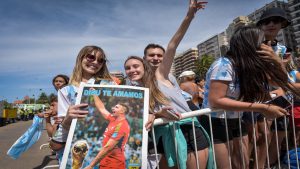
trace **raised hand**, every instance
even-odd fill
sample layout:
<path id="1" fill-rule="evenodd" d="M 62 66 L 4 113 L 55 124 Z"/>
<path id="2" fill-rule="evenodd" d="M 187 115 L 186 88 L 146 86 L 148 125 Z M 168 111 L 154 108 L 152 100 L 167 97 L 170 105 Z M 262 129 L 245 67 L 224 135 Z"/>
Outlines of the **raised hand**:
<path id="1" fill-rule="evenodd" d="M 200 9 L 205 9 L 205 5 L 209 2 L 203 1 L 196 2 L 198 1 L 196 0 L 190 0 L 189 7 L 189 12 L 187 13 L 195 15 L 194 14 Z"/>

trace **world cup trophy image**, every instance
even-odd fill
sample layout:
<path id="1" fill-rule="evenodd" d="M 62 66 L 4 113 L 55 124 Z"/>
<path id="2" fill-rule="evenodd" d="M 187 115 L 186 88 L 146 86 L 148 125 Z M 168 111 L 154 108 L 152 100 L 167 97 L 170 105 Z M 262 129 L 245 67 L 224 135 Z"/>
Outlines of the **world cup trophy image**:
<path id="1" fill-rule="evenodd" d="M 82 167 L 83 161 L 88 151 L 89 147 L 87 141 L 83 140 L 78 140 L 80 141 L 75 142 L 72 148 L 72 169 L 80 169 Z"/>

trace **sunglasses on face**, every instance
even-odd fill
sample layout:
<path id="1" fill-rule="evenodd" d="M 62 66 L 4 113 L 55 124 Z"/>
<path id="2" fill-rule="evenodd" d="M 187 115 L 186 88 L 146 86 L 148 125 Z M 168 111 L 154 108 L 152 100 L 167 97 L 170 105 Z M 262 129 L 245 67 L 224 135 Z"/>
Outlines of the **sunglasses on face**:
<path id="1" fill-rule="evenodd" d="M 272 23 L 277 24 L 282 22 L 282 19 L 278 17 L 273 17 L 263 20 L 262 24 L 264 25 L 268 25 L 270 22 L 274 22 Z"/>
<path id="2" fill-rule="evenodd" d="M 156 55 L 159 57 L 163 57 L 162 56 L 161 54 L 150 54 L 147 56 L 154 57 Z"/>
<path id="3" fill-rule="evenodd" d="M 97 62 L 100 64 L 102 64 L 106 62 L 106 60 L 102 58 L 96 59 L 98 58 L 94 55 L 90 54 L 86 55 L 85 57 L 88 62 L 93 62 L 97 59 Z"/>

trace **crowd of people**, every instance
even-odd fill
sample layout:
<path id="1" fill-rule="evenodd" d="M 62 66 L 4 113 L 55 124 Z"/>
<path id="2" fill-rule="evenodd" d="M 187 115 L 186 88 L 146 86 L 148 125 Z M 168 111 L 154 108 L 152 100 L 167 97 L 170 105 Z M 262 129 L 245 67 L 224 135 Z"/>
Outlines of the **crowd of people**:
<path id="1" fill-rule="evenodd" d="M 187 14 L 165 49 L 159 44 L 151 43 L 144 48 L 144 57 L 130 56 L 124 61 L 124 69 L 127 77 L 125 85 L 149 88 L 149 107 L 148 120 L 145 126 L 142 126 L 142 113 L 134 110 L 142 110 L 143 103 L 127 101 L 126 105 L 108 100 L 109 105 L 104 105 L 97 96 L 85 98 L 93 105 L 86 109 L 87 103 L 74 104 L 80 83 L 91 84 L 105 84 L 116 85 L 114 78 L 110 75 L 106 64 L 109 59 L 102 48 L 95 46 L 86 46 L 81 49 L 77 57 L 73 72 L 69 79 L 66 75 L 58 75 L 53 80 L 53 84 L 58 93 L 57 98 L 51 99 L 51 108 L 39 116 L 46 119 L 46 125 L 51 147 L 56 153 L 60 162 L 72 120 L 76 118 L 85 120 L 78 121 L 80 128 L 86 128 L 86 132 L 78 132 L 75 137 L 81 138 L 89 137 L 88 143 L 90 148 L 99 152 L 93 155 L 92 163 L 83 166 L 88 169 L 100 164 L 100 168 L 119 167 L 123 168 L 132 163 L 141 163 L 141 157 L 140 153 L 142 132 L 139 128 L 144 127 L 148 130 L 155 130 L 155 139 L 149 134 L 148 153 L 157 153 L 162 155 L 159 164 L 160 168 L 166 168 L 195 169 L 214 168 L 214 161 L 218 168 L 263 168 L 267 165 L 275 167 L 278 163 L 277 154 L 281 147 L 278 149 L 275 142 L 282 143 L 285 137 L 285 120 L 295 121 L 297 143 L 299 147 L 300 127 L 299 101 L 297 98 L 300 94 L 300 75 L 293 61 L 293 57 L 288 48 L 275 40 L 279 31 L 291 24 L 284 11 L 279 8 L 272 8 L 265 11 L 256 25 L 238 27 L 230 39 L 230 47 L 225 55 L 216 60 L 210 67 L 205 78 L 200 79 L 192 70 L 183 72 L 177 80 L 170 72 L 177 48 L 184 36 L 197 12 L 205 8 L 206 2 L 190 0 Z M 116 122 L 125 129 L 128 124 L 135 127 L 123 131 L 123 137 L 114 137 L 110 135 L 108 140 L 102 136 L 115 131 L 106 131 L 108 125 L 111 125 Z M 208 115 L 196 117 L 181 119 L 181 114 L 202 108 L 220 109 L 224 112 L 212 112 Z M 266 102 L 274 98 L 293 94 L 293 110 L 286 107 Z M 180 120 L 163 125 L 153 127 L 154 120 L 158 118 L 168 118 L 170 112 L 175 114 Z M 117 152 L 123 153 L 126 158 L 104 158 Z M 89 113 L 97 113 L 97 118 L 90 118 Z M 250 165 L 250 158 L 254 158 L 257 162 Z M 113 117 L 107 109 L 111 107 L 114 112 Z M 253 155 L 253 145 L 256 145 L 257 153 Z M 270 139 L 268 143 L 264 142 L 266 137 Z M 215 161 L 211 149 L 214 149 Z M 273 124 L 276 117 L 277 125 Z M 126 122 L 122 121 L 126 116 Z"/>

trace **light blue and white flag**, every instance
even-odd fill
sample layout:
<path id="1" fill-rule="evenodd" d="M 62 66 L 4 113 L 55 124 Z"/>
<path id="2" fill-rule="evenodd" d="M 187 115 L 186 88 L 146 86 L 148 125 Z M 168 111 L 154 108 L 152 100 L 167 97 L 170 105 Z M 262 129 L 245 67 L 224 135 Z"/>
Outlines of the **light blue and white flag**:
<path id="1" fill-rule="evenodd" d="M 43 127 L 43 118 L 39 118 L 38 116 L 34 116 L 33 123 L 27 131 L 14 143 L 8 151 L 7 154 L 8 155 L 12 158 L 15 159 L 19 158 L 20 155 L 24 152 L 28 150 L 31 146 L 37 142 L 40 137 L 42 133 Z"/>

